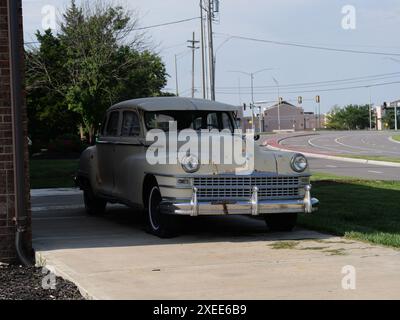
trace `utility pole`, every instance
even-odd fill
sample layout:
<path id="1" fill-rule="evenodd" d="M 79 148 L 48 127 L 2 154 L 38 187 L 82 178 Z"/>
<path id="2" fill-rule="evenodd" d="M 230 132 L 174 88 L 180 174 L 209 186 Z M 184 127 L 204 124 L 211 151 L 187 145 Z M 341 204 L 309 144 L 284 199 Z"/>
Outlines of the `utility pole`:
<path id="1" fill-rule="evenodd" d="M 397 102 L 395 105 L 394 109 L 395 111 L 395 131 L 398 131 L 398 119 L 397 108 L 400 107 L 400 102 Z"/>
<path id="2" fill-rule="evenodd" d="M 261 105 L 260 104 L 259 111 L 260 111 L 259 116 L 259 128 L 261 134 L 263 131 L 263 117 L 264 119 L 263 109 Z"/>
<path id="3" fill-rule="evenodd" d="M 178 74 L 177 59 L 177 54 L 175 54 L 175 70 L 176 86 L 176 96 L 179 96 L 179 89 Z"/>
<path id="4" fill-rule="evenodd" d="M 281 100 L 282 100 L 280 96 L 280 88 L 278 80 L 273 77 L 273 80 L 277 86 L 278 94 L 278 110 L 277 108 L 278 114 L 278 129 L 280 132 L 281 128 L 281 121 L 280 112 Z"/>
<path id="5" fill-rule="evenodd" d="M 319 95 L 316 96 L 316 101 L 318 105 L 318 125 L 317 123 L 318 129 L 321 129 L 321 99 Z"/>
<path id="6" fill-rule="evenodd" d="M 195 32 L 193 32 L 192 40 L 188 40 L 187 42 L 191 43 L 191 45 L 187 47 L 191 49 L 192 49 L 192 98 L 196 97 L 195 96 L 195 50 L 200 48 L 195 45 L 200 42 L 198 41 L 196 41 L 195 38 Z"/>
<path id="7" fill-rule="evenodd" d="M 202 87 L 203 99 L 206 99 L 206 84 L 205 65 L 206 52 L 205 45 L 204 25 L 204 19 L 203 0 L 200 0 L 200 9 L 201 29 L 201 60 L 202 70 Z"/>
<path id="8" fill-rule="evenodd" d="M 215 102 L 215 73 L 214 54 L 213 33 L 213 1 L 215 0 L 208 0 L 208 29 L 209 51 L 209 60 L 210 78 L 211 96 L 211 100 Z"/>
<path id="9" fill-rule="evenodd" d="M 372 99 L 371 88 L 369 85 L 368 89 L 369 87 L 369 119 L 370 127 L 370 131 L 372 131 Z"/>

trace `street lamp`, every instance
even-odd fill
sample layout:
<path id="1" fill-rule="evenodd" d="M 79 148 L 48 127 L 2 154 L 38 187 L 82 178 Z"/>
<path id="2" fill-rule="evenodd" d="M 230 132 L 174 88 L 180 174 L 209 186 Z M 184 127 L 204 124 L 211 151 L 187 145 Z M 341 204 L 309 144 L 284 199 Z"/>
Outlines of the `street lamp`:
<path id="1" fill-rule="evenodd" d="M 274 68 L 263 68 L 265 69 L 261 69 L 255 72 L 249 73 L 247 72 L 234 70 L 228 72 L 236 73 L 240 73 L 245 75 L 250 76 L 251 82 L 251 96 L 252 108 L 252 112 L 253 128 L 254 126 L 254 112 L 253 110 L 255 102 L 254 101 L 254 76 L 262 72 L 267 71 L 274 70 Z M 259 123 L 259 129 L 261 133 L 262 131 L 262 125 L 261 112 L 261 108 L 260 106 Z M 229 39 L 225 41 L 229 41 Z"/>
<path id="2" fill-rule="evenodd" d="M 178 71 L 178 60 L 183 57 L 187 55 L 189 51 L 187 50 L 186 50 L 182 52 L 174 55 L 175 69 L 176 92 L 176 96 L 179 96 L 179 88 Z"/>

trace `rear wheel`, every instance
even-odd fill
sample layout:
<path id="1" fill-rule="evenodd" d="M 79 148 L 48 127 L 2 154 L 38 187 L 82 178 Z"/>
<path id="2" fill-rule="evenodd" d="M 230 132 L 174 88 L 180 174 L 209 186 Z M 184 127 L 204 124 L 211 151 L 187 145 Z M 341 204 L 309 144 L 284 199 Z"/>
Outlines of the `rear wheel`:
<path id="1" fill-rule="evenodd" d="M 293 230 L 295 226 L 296 226 L 298 214 L 296 213 L 285 213 L 283 214 L 277 214 L 265 215 L 265 220 L 268 227 L 271 231 L 286 232 L 294 231 Z"/>
<path id="2" fill-rule="evenodd" d="M 84 191 L 84 201 L 85 207 L 87 214 L 95 216 L 98 215 L 103 215 L 105 212 L 107 201 L 103 199 L 96 196 L 95 195 L 91 187 L 89 185 Z"/>
<path id="3" fill-rule="evenodd" d="M 170 238 L 176 235 L 177 227 L 176 220 L 174 216 L 162 214 L 160 209 L 160 205 L 162 200 L 161 194 L 158 186 L 152 186 L 150 190 L 148 197 L 148 225 L 150 233 L 151 233 L 161 238 Z"/>

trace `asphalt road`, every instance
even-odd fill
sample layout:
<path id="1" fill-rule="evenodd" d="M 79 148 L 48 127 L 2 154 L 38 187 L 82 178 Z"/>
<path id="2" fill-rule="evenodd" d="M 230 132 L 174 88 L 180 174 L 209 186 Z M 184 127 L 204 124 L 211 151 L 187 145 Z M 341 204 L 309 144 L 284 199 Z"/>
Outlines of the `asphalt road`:
<path id="1" fill-rule="evenodd" d="M 264 221 L 245 217 L 214 217 L 192 218 L 184 221 L 182 235 L 173 239 L 159 239 L 146 233 L 143 221 L 138 214 L 123 206 L 110 206 L 103 217 L 87 216 L 84 211 L 82 197 L 79 191 L 34 191 L 32 195 L 33 211 L 33 243 L 39 264 L 51 266 L 60 275 L 76 283 L 85 296 L 96 299 L 336 299 L 397 299 L 400 295 L 400 279 L 397 274 L 400 267 L 400 256 L 398 251 L 301 229 L 291 233 L 272 233 L 267 231 Z M 343 286 L 343 280 L 347 272 L 346 266 L 355 267 L 355 291 Z M 292 245 L 284 249 L 278 249 L 284 243 L 291 240 Z"/>
<path id="2" fill-rule="evenodd" d="M 281 143 L 284 147 L 300 149 L 313 153 L 321 153 L 334 155 L 361 156 L 381 156 L 399 158 L 400 160 L 400 144 L 390 140 L 390 137 L 394 135 L 394 132 L 358 131 L 349 131 L 345 132 L 322 132 L 317 135 L 311 136 L 294 137 L 286 139 Z"/>
<path id="3" fill-rule="evenodd" d="M 356 132 L 324 132 L 314 135 L 288 137 L 280 143 L 282 146 L 291 150 L 296 150 L 300 152 L 323 154 L 337 156 L 376 156 L 387 157 L 393 159 L 400 159 L 400 144 L 389 139 L 395 132 L 363 132 Z M 313 172 L 329 173 L 336 175 L 378 180 L 400 180 L 400 168 L 375 165 L 354 163 L 342 161 L 335 161 L 317 158 L 310 158 L 310 167 Z"/>

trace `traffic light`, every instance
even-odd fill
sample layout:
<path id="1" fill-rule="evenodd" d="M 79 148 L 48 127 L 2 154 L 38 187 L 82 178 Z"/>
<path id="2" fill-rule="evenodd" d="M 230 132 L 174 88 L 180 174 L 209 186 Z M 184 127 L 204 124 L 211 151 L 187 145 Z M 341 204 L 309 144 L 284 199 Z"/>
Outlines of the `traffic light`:
<path id="1" fill-rule="evenodd" d="M 320 97 L 318 94 L 316 97 L 316 103 L 320 103 L 321 101 Z"/>
<path id="2" fill-rule="evenodd" d="M 298 99 L 298 103 L 300 106 L 303 102 L 303 100 L 302 96 L 299 96 Z"/>
<path id="3" fill-rule="evenodd" d="M 383 105 L 383 110 L 386 110 L 388 107 L 387 102 L 384 102 Z"/>

